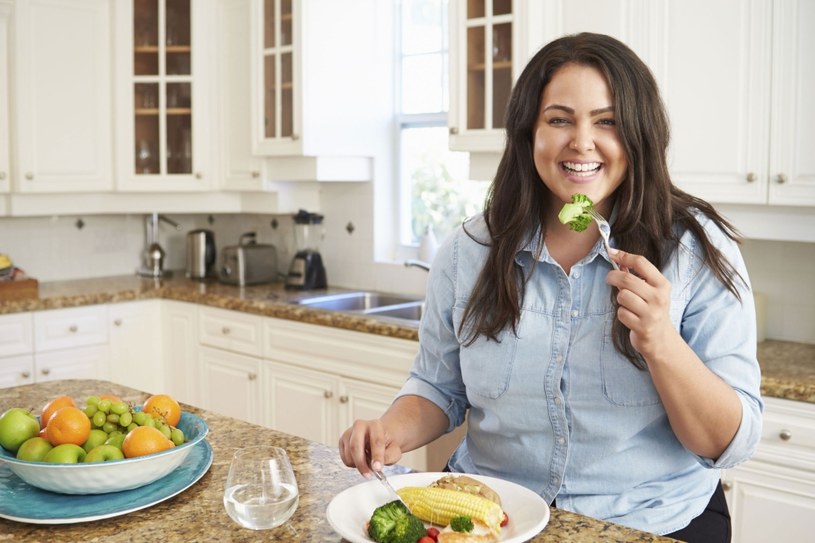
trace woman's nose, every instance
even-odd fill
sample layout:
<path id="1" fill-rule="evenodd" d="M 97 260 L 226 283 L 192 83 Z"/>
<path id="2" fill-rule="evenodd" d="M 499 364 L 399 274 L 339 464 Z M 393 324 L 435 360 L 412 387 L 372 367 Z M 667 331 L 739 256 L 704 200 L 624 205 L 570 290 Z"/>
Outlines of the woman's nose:
<path id="1" fill-rule="evenodd" d="M 594 137 L 591 128 L 583 125 L 577 125 L 574 131 L 572 140 L 570 144 L 570 148 L 578 152 L 582 153 L 594 150 Z"/>

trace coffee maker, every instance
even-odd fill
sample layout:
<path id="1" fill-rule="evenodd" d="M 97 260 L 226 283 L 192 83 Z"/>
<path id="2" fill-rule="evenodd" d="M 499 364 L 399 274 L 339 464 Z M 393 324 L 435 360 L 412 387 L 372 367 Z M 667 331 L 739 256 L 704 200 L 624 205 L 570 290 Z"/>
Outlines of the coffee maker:
<path id="1" fill-rule="evenodd" d="M 323 288 L 327 287 L 326 273 L 319 250 L 323 235 L 322 223 L 323 215 L 308 212 L 301 209 L 294 216 L 294 229 L 296 248 L 296 253 L 291 263 L 285 285 L 287 289 L 296 290 L 306 290 Z"/>

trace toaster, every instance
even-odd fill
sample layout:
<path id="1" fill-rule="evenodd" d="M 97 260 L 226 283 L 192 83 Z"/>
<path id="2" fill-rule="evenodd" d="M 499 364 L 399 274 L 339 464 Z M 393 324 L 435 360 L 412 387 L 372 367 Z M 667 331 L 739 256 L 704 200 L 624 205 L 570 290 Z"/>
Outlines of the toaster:
<path id="1" fill-rule="evenodd" d="M 220 282 L 242 286 L 273 282 L 278 277 L 276 248 L 272 245 L 250 243 L 233 246 L 222 247 L 218 269 Z"/>

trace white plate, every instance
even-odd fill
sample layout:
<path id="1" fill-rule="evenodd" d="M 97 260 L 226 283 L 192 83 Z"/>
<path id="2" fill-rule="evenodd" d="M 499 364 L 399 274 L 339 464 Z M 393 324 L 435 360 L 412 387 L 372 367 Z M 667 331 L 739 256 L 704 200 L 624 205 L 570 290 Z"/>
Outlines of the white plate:
<path id="1" fill-rule="evenodd" d="M 377 480 L 373 479 L 342 491 L 332 499 L 326 510 L 327 519 L 334 530 L 351 543 L 368 543 L 372 541 L 367 535 L 365 527 L 375 509 L 395 498 Z M 499 493 L 503 507 L 509 518 L 509 524 L 502 529 L 500 541 L 507 543 L 521 543 L 530 539 L 540 532 L 548 523 L 550 516 L 550 509 L 544 500 L 537 494 L 526 488 L 511 482 L 486 476 L 466 474 L 483 482 Z M 430 473 L 396 474 L 387 478 L 396 490 L 406 486 L 426 486 L 450 473 Z"/>

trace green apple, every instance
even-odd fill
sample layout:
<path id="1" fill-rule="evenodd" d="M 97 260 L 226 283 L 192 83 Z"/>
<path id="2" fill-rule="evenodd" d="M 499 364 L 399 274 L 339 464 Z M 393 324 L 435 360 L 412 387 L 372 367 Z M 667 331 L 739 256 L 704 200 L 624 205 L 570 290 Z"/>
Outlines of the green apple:
<path id="1" fill-rule="evenodd" d="M 86 452 L 90 452 L 94 448 L 104 443 L 108 438 L 108 434 L 104 431 L 100 429 L 92 429 L 86 441 L 82 446 Z"/>
<path id="2" fill-rule="evenodd" d="M 40 426 L 37 418 L 33 416 L 29 410 L 21 408 L 11 408 L 4 412 L 0 417 L 0 446 L 12 452 L 16 452 L 23 443 L 32 437 L 37 436 L 40 430 Z"/>
<path id="3" fill-rule="evenodd" d="M 107 461 L 124 459 L 124 454 L 120 449 L 113 445 L 108 445 L 102 444 L 90 450 L 85 457 L 84 462 L 105 462 Z"/>
<path id="4" fill-rule="evenodd" d="M 47 440 L 39 436 L 35 436 L 25 441 L 18 449 L 16 457 L 21 460 L 37 462 L 41 462 L 45 456 L 53 447 Z"/>
<path id="5" fill-rule="evenodd" d="M 117 433 L 119 434 L 110 435 L 104 443 L 106 445 L 112 445 L 120 449 L 122 448 L 122 445 L 126 435 L 121 433 Z"/>
<path id="6" fill-rule="evenodd" d="M 67 443 L 56 446 L 52 449 L 44 456 L 43 461 L 47 462 L 56 463 L 73 464 L 83 462 L 86 456 L 85 450 L 80 446 L 73 444 Z"/>

